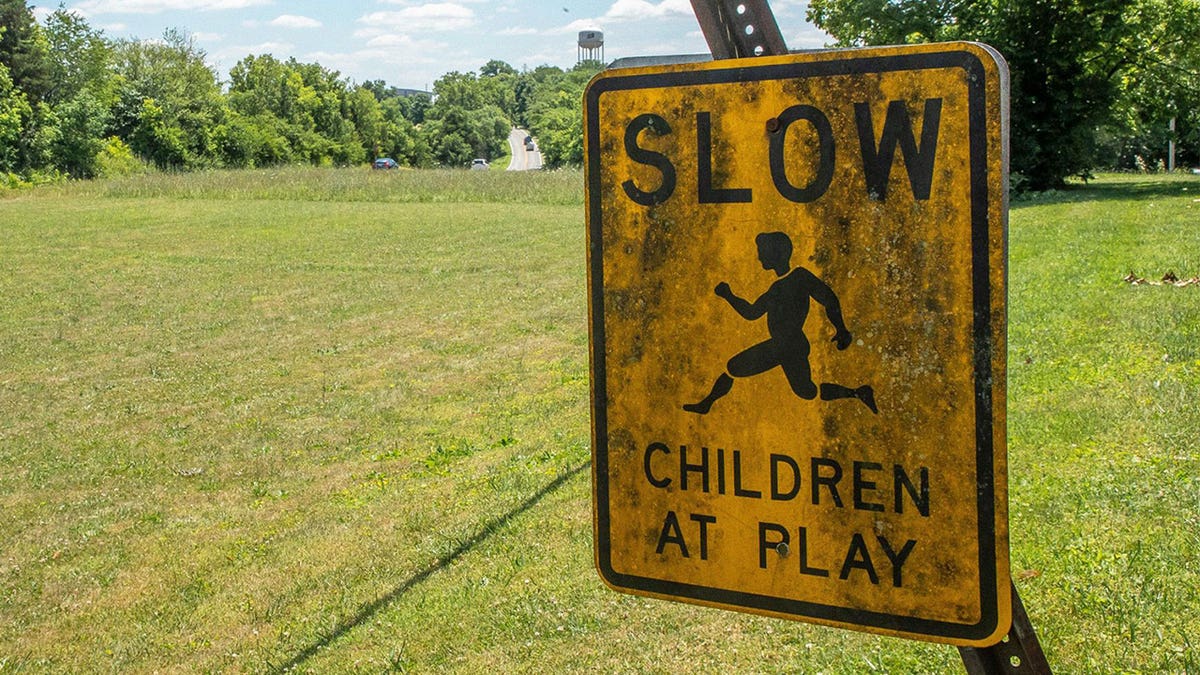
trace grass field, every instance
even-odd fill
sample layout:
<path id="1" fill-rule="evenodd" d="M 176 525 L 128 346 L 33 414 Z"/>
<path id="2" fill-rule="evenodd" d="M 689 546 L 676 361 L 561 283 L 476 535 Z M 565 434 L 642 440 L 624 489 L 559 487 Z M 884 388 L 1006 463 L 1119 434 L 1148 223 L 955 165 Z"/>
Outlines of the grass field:
<path id="1" fill-rule="evenodd" d="M 291 169 L 275 171 L 143 177 L 0 195 L 0 672 L 199 671 L 425 672 L 954 672 L 962 669 L 955 649 L 619 595 L 603 587 L 592 564 L 582 176 L 572 172 L 533 174 Z M 1108 176 L 1085 187 L 1014 204 L 1010 229 L 1009 448 L 1013 570 L 1050 662 L 1058 672 L 1200 672 L 1200 286 L 1128 285 L 1123 276 L 1200 275 L 1200 179 Z"/>

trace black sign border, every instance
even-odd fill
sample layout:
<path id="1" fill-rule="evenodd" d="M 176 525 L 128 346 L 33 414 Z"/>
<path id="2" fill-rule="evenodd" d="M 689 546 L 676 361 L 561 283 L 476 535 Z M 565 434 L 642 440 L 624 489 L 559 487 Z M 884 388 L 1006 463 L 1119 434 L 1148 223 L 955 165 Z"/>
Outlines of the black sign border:
<path id="1" fill-rule="evenodd" d="M 987 71 L 979 56 L 960 47 L 951 50 L 884 55 L 865 55 L 846 58 L 668 72 L 606 75 L 592 82 L 585 94 L 588 204 L 591 352 L 596 564 L 603 579 L 612 587 L 655 596 L 795 617 L 936 638 L 979 641 L 995 634 L 999 621 L 994 497 L 993 399 L 996 382 L 1004 373 L 992 373 L 993 352 L 992 327 L 989 198 Z M 975 354 L 976 458 L 981 620 L 976 624 L 964 624 L 875 612 L 618 573 L 612 566 L 611 527 L 608 477 L 607 374 L 605 357 L 603 253 L 599 143 L 600 98 L 606 92 L 758 81 L 949 69 L 965 70 L 968 93 L 971 238 Z M 1006 157 L 1006 147 L 994 149 Z M 1004 228 L 1003 218 L 996 226 Z"/>

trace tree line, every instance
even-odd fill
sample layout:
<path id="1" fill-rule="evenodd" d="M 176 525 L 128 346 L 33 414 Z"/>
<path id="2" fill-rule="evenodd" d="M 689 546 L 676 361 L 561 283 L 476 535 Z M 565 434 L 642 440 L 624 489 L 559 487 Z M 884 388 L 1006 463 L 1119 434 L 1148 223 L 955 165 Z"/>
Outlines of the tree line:
<path id="1" fill-rule="evenodd" d="M 583 87 L 601 65 L 589 62 L 566 71 L 547 65 L 524 73 L 501 61 L 490 61 L 476 73 L 450 72 L 435 82 L 431 95 L 396 89 L 379 80 L 356 84 L 321 65 L 249 54 L 232 68 L 225 83 L 205 60 L 206 55 L 189 35 L 170 29 L 157 41 L 110 39 L 79 15 L 60 8 L 39 24 L 25 0 L 0 0 L 0 184 L 124 174 L 151 166 L 167 170 L 258 167 L 286 164 L 354 165 L 387 155 L 408 166 L 464 166 L 474 159 L 502 156 L 511 124 L 524 126 L 537 135 L 547 167 L 582 162 L 580 107 Z"/>
<path id="2" fill-rule="evenodd" d="M 509 127 L 521 125 L 537 137 L 546 167 L 582 163 L 582 91 L 601 64 L 589 61 L 567 70 L 547 65 L 521 72 L 501 61 L 490 61 L 476 72 L 449 72 L 434 83 L 432 96 L 403 91 L 378 80 L 356 84 L 321 65 L 248 54 L 221 80 L 189 35 L 171 29 L 156 41 L 110 39 L 78 15 L 60 8 L 40 24 L 24 0 L 0 0 L 0 183 L 122 174 L 151 166 L 171 170 L 219 167 L 258 167 L 294 163 L 349 166 L 387 155 L 408 166 L 464 166 L 473 159 L 502 156 Z M 1009 63 L 1012 83 L 1012 167 L 1015 187 L 1038 190 L 1059 187 L 1071 176 L 1086 176 L 1096 168 L 1144 169 L 1165 166 L 1168 140 L 1177 141 L 1179 162 L 1195 166 L 1200 158 L 1200 0 L 810 0 L 808 18 L 846 46 L 961 40 L 983 41 L 997 47 Z"/>

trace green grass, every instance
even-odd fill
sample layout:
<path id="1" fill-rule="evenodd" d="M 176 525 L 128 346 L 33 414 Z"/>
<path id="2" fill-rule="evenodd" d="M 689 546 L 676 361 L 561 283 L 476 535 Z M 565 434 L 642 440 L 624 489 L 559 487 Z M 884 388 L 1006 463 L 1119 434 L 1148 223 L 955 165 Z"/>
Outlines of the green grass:
<path id="1" fill-rule="evenodd" d="M 960 670 L 957 652 L 945 647 L 631 597 L 607 591 L 592 568 L 582 176 L 576 172 L 505 173 L 288 169 L 152 176 L 26 191 L 0 200 L 0 646 L 0 672 L 296 670 L 318 672 L 938 672 Z M 1200 287 L 1128 286 L 1122 276 L 1200 275 L 1200 179 L 1104 177 L 1092 185 L 1014 205 L 1010 230 L 1010 487 L 1013 571 L 1051 663 L 1059 672 L 1200 671 L 1200 481 Z"/>
<path id="2" fill-rule="evenodd" d="M 1012 215 L 1010 238 L 1010 470 L 1014 569 L 1030 577 L 1018 582 L 1052 660 L 1073 671 L 1200 671 L 1200 645 L 1196 639 L 1200 591 L 1200 287 L 1130 286 L 1120 280 L 1130 272 L 1157 280 L 1170 271 L 1182 278 L 1200 275 L 1200 181 L 1192 177 L 1157 178 L 1108 176 L 1090 187 L 1019 205 Z"/>

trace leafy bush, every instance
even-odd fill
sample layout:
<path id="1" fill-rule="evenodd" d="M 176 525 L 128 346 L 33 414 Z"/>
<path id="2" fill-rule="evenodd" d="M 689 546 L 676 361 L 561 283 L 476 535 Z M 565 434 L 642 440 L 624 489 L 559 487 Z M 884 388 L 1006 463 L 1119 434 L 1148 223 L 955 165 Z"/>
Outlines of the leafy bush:
<path id="1" fill-rule="evenodd" d="M 130 146 L 118 137 L 109 137 L 95 157 L 93 166 L 97 177 L 112 178 L 146 173 L 151 169 L 147 163 L 134 154 Z"/>

